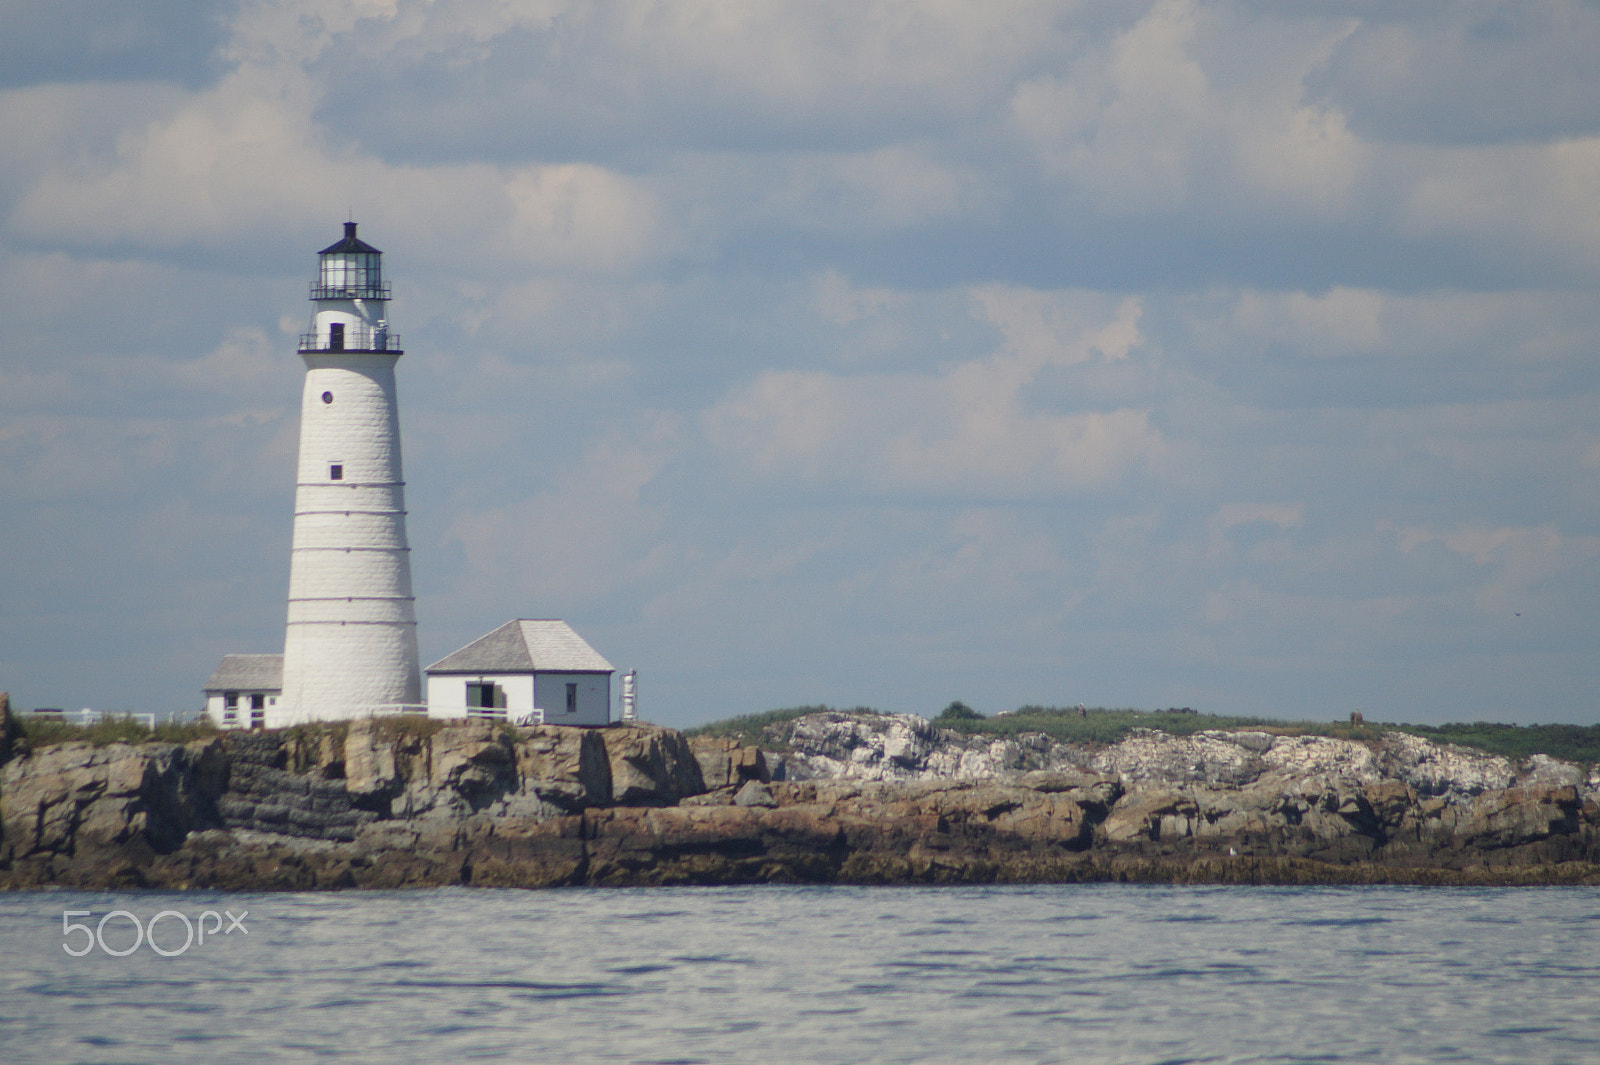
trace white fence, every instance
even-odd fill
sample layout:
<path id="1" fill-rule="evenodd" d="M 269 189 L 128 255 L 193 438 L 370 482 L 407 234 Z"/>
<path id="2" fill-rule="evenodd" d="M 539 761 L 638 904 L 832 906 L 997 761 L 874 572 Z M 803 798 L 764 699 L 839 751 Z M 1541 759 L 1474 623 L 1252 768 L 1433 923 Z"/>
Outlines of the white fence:
<path id="1" fill-rule="evenodd" d="M 109 719 L 127 719 L 148 729 L 153 730 L 156 724 L 156 715 L 151 713 L 135 713 L 127 711 L 98 711 L 88 708 L 72 711 L 53 708 L 40 708 L 32 711 L 30 715 L 35 719 L 60 721 L 67 724 L 82 726 L 93 725 Z"/>

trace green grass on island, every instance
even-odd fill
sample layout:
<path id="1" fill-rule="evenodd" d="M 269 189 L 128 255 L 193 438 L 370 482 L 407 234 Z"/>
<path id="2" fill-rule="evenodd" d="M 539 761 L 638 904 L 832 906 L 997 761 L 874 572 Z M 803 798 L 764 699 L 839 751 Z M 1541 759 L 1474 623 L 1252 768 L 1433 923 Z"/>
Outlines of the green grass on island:
<path id="1" fill-rule="evenodd" d="M 1094 746 L 1114 744 L 1139 727 L 1181 736 L 1209 730 L 1258 730 L 1284 735 L 1315 735 L 1374 742 L 1386 731 L 1399 731 L 1518 759 L 1537 754 L 1588 765 L 1600 764 L 1600 725 L 1455 723 L 1434 726 L 1365 721 L 1310 722 L 1202 713 L 1185 708 L 1150 711 L 1128 708 L 1027 706 L 987 718 L 956 701 L 931 719 L 937 726 L 969 734 L 1006 737 L 1039 732 L 1059 741 Z M 110 716 L 87 727 L 25 715 L 12 715 L 25 744 L 34 749 L 72 742 L 87 742 L 96 746 L 153 741 L 183 743 L 219 734 L 209 722 L 164 723 L 150 729 L 132 717 Z M 743 715 L 684 730 L 687 735 L 733 738 L 744 744 L 786 749 L 789 723 L 808 714 L 829 711 L 879 713 L 868 707 L 839 708 L 813 705 Z M 409 715 L 383 722 L 384 732 L 423 738 L 444 727 L 446 722 Z M 302 740 L 317 738 L 329 725 L 296 726 Z"/>
<path id="2" fill-rule="evenodd" d="M 85 725 L 28 714 L 13 714 L 12 719 L 27 748 L 38 749 L 74 742 L 100 746 L 123 743 L 163 742 L 181 744 L 222 735 L 223 731 L 206 719 L 186 722 L 162 722 L 152 728 L 130 715 L 107 715 L 95 723 Z M 447 727 L 450 722 L 417 714 L 398 714 L 375 719 L 374 726 L 378 738 L 392 740 L 407 738 L 425 739 Z M 289 726 L 284 732 L 303 744 L 317 742 L 330 735 L 342 745 L 350 721 L 325 721 Z M 514 727 L 501 721 L 501 729 L 514 731 Z"/>
<path id="3" fill-rule="evenodd" d="M 93 724 L 84 725 L 27 714 L 13 715 L 21 736 L 29 747 L 36 749 L 74 742 L 102 746 L 118 743 L 134 744 L 155 741 L 181 744 L 219 734 L 219 730 L 207 721 L 180 723 L 169 722 L 159 723 L 152 729 L 130 715 L 108 715 Z"/>
<path id="4" fill-rule="evenodd" d="M 1600 725 L 1521 725 L 1483 722 L 1446 724 L 1437 726 L 1348 720 L 1326 723 L 1200 713 L 1187 708 L 1149 711 L 1128 708 L 1027 706 L 988 718 L 955 701 L 931 720 L 938 726 L 965 733 L 1006 737 L 1027 733 L 1043 733 L 1058 741 L 1096 746 L 1117 743 L 1137 727 L 1182 736 L 1210 730 L 1257 730 L 1283 735 L 1315 735 L 1362 741 L 1377 741 L 1385 731 L 1399 731 L 1518 759 L 1538 754 L 1589 765 L 1600 762 Z M 745 744 L 782 748 L 787 741 L 787 723 L 808 714 L 841 708 L 807 706 L 739 716 L 686 730 L 688 735 L 734 738 Z M 878 712 L 866 707 L 854 707 L 851 712 Z"/>

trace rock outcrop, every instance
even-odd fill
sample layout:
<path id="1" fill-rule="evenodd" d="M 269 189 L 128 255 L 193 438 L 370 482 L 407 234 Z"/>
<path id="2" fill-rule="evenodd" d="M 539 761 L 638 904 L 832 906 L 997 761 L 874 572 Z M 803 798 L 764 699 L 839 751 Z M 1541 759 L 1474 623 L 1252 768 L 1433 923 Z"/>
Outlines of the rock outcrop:
<path id="1" fill-rule="evenodd" d="M 237 733 L 186 745 L 66 745 L 18 755 L 0 774 L 0 886 L 323 888 L 463 884 L 513 886 L 845 881 L 859 883 L 1051 881 L 1113 879 L 1242 882 L 1600 883 L 1600 781 L 1571 764 L 1540 756 L 1519 762 L 1396 733 L 1368 742 L 1253 732 L 1139 733 L 1098 751 L 1034 736 L 994 739 L 947 733 L 918 718 L 824 712 L 791 723 L 782 754 L 648 726 L 587 729 L 379 720 L 275 733 Z"/>
<path id="2" fill-rule="evenodd" d="M 1365 784 L 1397 779 L 1426 797 L 1441 796 L 1456 804 L 1482 792 L 1524 784 L 1566 784 L 1600 791 L 1600 777 L 1591 781 L 1580 767 L 1538 754 L 1518 765 L 1503 757 L 1398 732 L 1385 733 L 1381 741 L 1367 742 L 1312 736 L 1283 736 L 1260 731 L 1203 731 L 1186 737 L 1138 729 L 1121 742 L 1102 748 L 1059 742 L 1039 733 L 1000 738 L 946 731 L 916 716 L 830 711 L 811 714 L 778 727 L 771 739 L 782 746 L 783 775 L 789 779 L 914 780 L 991 778 L 1038 770 L 1087 770 L 1117 774 L 1131 786 L 1153 783 L 1226 787 L 1249 786 L 1271 778 L 1335 778 Z"/>
<path id="3" fill-rule="evenodd" d="M 843 778 L 856 780 L 981 779 L 1009 772 L 1078 766 L 1085 760 L 1078 751 L 1039 735 L 1002 740 L 968 735 L 935 727 L 925 719 L 910 715 L 869 714 L 857 712 L 826 711 L 807 715 L 786 724 L 776 739 L 787 747 L 782 762 L 787 779 Z"/>
<path id="4" fill-rule="evenodd" d="M 19 750 L 22 740 L 22 729 L 11 713 L 8 692 L 0 692 L 0 767 L 10 761 Z"/>
<path id="5" fill-rule="evenodd" d="M 609 760 L 611 783 L 610 802 L 620 805 L 641 806 L 669 805 L 706 790 L 699 764 L 685 737 L 676 730 L 646 725 L 632 726 L 605 730 L 605 745 Z"/>
<path id="6" fill-rule="evenodd" d="M 210 740 L 181 746 L 159 743 L 95 747 L 80 742 L 50 747 L 8 762 L 0 773 L 0 865 L 33 856 L 68 858 L 114 850 L 144 857 L 178 848 L 195 828 L 221 825 L 218 803 L 227 783 L 228 761 L 220 740 Z"/>
<path id="7" fill-rule="evenodd" d="M 691 750 L 699 767 L 704 790 L 714 792 L 727 788 L 737 789 L 751 780 L 769 782 L 773 779 L 764 752 L 758 747 L 743 745 L 734 740 L 718 738 L 697 738 L 690 741 Z"/>
<path id="8" fill-rule="evenodd" d="M 228 754 L 227 787 L 215 802 L 222 827 L 262 832 L 300 838 L 352 841 L 359 826 L 377 819 L 375 812 L 358 808 L 341 780 L 329 778 L 321 771 L 327 762 L 314 766 L 317 771 L 293 773 L 285 768 L 293 762 L 294 746 L 266 733 L 230 733 L 222 743 Z M 188 827 L 197 830 L 208 826 L 197 822 Z"/>

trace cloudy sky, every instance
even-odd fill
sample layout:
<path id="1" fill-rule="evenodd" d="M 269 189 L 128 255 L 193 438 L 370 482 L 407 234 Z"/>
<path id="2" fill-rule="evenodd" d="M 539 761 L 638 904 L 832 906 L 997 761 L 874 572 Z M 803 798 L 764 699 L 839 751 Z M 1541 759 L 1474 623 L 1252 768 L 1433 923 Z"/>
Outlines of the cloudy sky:
<path id="1" fill-rule="evenodd" d="M 1590 0 L 844 0 L 0 0 L 0 683 L 19 705 L 191 711 L 221 653 L 282 650 L 306 282 L 347 216 L 383 251 L 394 297 L 413 564 L 425 665 L 513 617 L 565 617 L 619 668 L 638 668 L 644 716 L 671 725 L 820 702 L 932 714 L 956 697 L 988 714 L 1028 703 L 1168 707 L 1288 717 L 1594 722 L 1600 670 L 1600 5 Z"/>

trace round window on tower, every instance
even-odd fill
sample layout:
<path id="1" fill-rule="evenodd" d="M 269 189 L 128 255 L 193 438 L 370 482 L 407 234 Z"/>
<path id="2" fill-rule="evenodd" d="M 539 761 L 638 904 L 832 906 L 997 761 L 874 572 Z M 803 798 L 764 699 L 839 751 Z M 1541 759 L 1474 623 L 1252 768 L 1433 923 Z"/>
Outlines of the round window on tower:
<path id="1" fill-rule="evenodd" d="M 326 404 L 331 404 L 333 401 L 333 395 L 331 391 L 324 391 L 321 396 L 322 401 Z"/>

